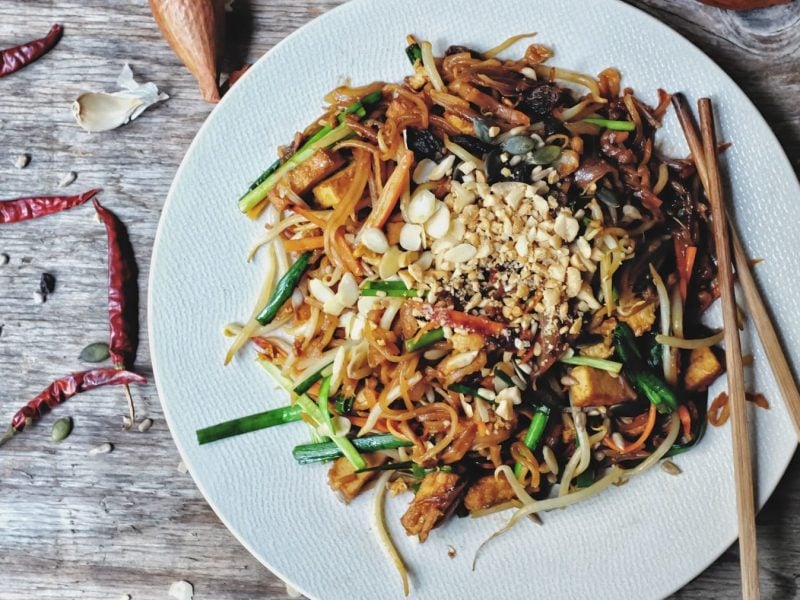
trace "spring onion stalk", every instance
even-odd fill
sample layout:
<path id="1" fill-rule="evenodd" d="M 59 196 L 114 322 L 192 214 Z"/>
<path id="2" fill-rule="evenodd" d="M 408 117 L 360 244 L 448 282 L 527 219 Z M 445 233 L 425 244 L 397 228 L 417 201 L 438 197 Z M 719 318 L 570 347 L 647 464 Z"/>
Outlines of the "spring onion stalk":
<path id="1" fill-rule="evenodd" d="M 542 405 L 537 407 L 525 436 L 524 443 L 531 451 L 535 451 L 541 440 L 548 422 L 551 410 L 549 406 Z M 522 467 L 521 463 L 516 463 L 514 469 L 515 476 L 519 478 L 521 473 Z"/>
<path id="2" fill-rule="evenodd" d="M 197 442 L 201 445 L 227 438 L 287 423 L 301 420 L 301 407 L 294 405 L 275 409 L 239 418 L 201 429 L 196 431 Z"/>
<path id="3" fill-rule="evenodd" d="M 637 391 L 647 397 L 660 413 L 669 413 L 675 410 L 678 405 L 677 397 L 666 383 L 646 366 L 636 345 L 633 332 L 626 323 L 620 322 L 614 330 L 612 336 L 617 355 L 624 366 L 625 374 L 632 385 Z"/>
<path id="4" fill-rule="evenodd" d="M 320 387 L 318 402 L 320 413 L 322 417 L 320 424 L 327 428 L 331 438 L 333 438 L 336 434 L 334 426 L 332 421 L 328 404 L 328 400 L 330 391 L 331 380 L 331 376 L 329 375 L 324 378 Z"/>
<path id="5" fill-rule="evenodd" d="M 337 118 L 340 124 L 344 123 L 346 116 L 350 114 L 355 114 L 359 119 L 366 116 L 366 108 L 373 104 L 377 103 L 382 98 L 382 92 L 379 90 L 368 95 L 352 104 L 339 114 Z M 247 192 L 240 200 L 240 207 L 242 212 L 246 212 L 255 206 L 255 204 L 246 209 L 242 208 L 242 204 L 249 195 L 259 188 L 281 168 L 282 164 L 280 159 L 277 159 L 250 185 Z M 332 127 L 326 125 L 321 128 L 306 141 L 297 152 L 305 151 L 318 142 L 333 131 Z"/>
<path id="6" fill-rule="evenodd" d="M 276 381 L 282 388 L 291 394 L 293 391 L 293 382 L 284 376 L 278 367 L 263 357 L 256 360 Z"/>
<path id="7" fill-rule="evenodd" d="M 332 367 L 333 361 L 331 361 L 323 367 L 297 385 L 294 389 L 294 393 L 299 395 L 305 393 L 318 381 L 323 378 L 326 374 L 330 372 L 330 368 Z"/>
<path id="8" fill-rule="evenodd" d="M 636 127 L 634 122 L 628 121 L 611 120 L 607 119 L 590 117 L 583 119 L 583 122 L 594 125 L 617 131 L 634 131 Z"/>
<path id="9" fill-rule="evenodd" d="M 586 366 L 606 371 L 615 375 L 619 375 L 623 367 L 622 363 L 604 359 L 581 356 L 574 356 L 560 359 L 560 363 L 576 366 Z"/>
<path id="10" fill-rule="evenodd" d="M 343 455 L 342 449 L 336 444 L 335 441 L 316 444 L 308 444 L 296 446 L 293 450 L 293 455 L 299 464 L 307 464 L 332 460 Z M 370 436 L 348 440 L 357 452 L 371 452 L 411 446 L 411 442 L 396 437 L 390 434 Z M 367 466 L 365 464 L 357 468 L 362 469 Z M 317 405 L 311 403 L 315 410 Z"/>
<path id="11" fill-rule="evenodd" d="M 259 314 L 256 319 L 262 326 L 270 323 L 277 315 L 281 308 L 291 296 L 309 265 L 313 252 L 308 251 L 304 253 L 280 279 L 277 283 L 273 293 L 263 310 Z"/>
<path id="12" fill-rule="evenodd" d="M 332 448 L 333 454 L 332 459 L 343 455 L 349 460 L 356 470 L 365 468 L 367 466 L 366 462 L 360 454 L 358 448 L 347 437 L 333 435 L 330 442 L 324 442 L 320 444 L 305 445 L 314 447 L 319 446 L 323 446 Z M 325 417 L 319 407 L 307 395 L 302 395 L 297 398 L 297 404 L 301 406 L 304 413 L 308 415 L 314 421 L 320 425 L 326 422 Z M 294 449 L 293 454 L 297 459 L 296 450 L 304 446 L 299 446 Z M 326 458 L 322 458 L 318 460 L 329 460 Z M 298 459 L 301 464 L 306 464 L 299 459 Z M 327 449 L 330 455 L 331 450 Z M 316 462 L 312 460 L 308 462 Z"/>
<path id="13" fill-rule="evenodd" d="M 422 54 L 421 49 L 418 43 L 414 43 L 407 46 L 405 51 L 408 58 L 410 62 L 413 66 L 422 61 Z"/>
<path id="14" fill-rule="evenodd" d="M 443 340 L 445 336 L 443 328 L 438 328 L 426 332 L 418 337 L 405 341 L 405 347 L 407 352 L 413 352 L 421 349 Z"/>
<path id="15" fill-rule="evenodd" d="M 391 280 L 369 281 L 365 282 L 365 289 L 370 289 L 386 291 L 391 290 L 406 290 L 408 289 L 404 281 L 397 279 L 399 280 Z"/>
<path id="16" fill-rule="evenodd" d="M 399 470 L 412 468 L 417 464 L 412 461 L 406 461 L 404 462 L 391 462 L 371 467 L 367 467 L 356 472 L 358 473 Z"/>
<path id="17" fill-rule="evenodd" d="M 340 124 L 321 138 L 304 146 L 294 154 L 275 171 L 271 174 L 259 185 L 245 194 L 239 201 L 240 212 L 247 213 L 261 203 L 284 176 L 298 166 L 307 160 L 319 150 L 328 148 L 352 135 L 352 130 L 345 124 Z"/>
<path id="18" fill-rule="evenodd" d="M 411 289 L 390 289 L 384 290 L 372 288 L 362 288 L 360 291 L 360 295 L 366 297 L 410 297 L 412 298 L 421 296 L 417 290 Z"/>
<path id="19" fill-rule="evenodd" d="M 485 397 L 486 396 L 480 394 L 480 390 L 478 388 L 474 388 L 470 386 L 458 383 L 454 383 L 448 386 L 448 390 L 461 394 L 468 396 L 478 397 L 490 403 L 494 403 L 493 399 Z"/>

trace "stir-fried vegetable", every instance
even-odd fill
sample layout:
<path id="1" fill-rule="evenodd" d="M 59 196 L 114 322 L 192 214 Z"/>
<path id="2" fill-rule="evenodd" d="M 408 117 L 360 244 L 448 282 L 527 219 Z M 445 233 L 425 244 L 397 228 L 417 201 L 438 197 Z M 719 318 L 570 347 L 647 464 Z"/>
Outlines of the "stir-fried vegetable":
<path id="1" fill-rule="evenodd" d="M 525 436 L 524 441 L 525 446 L 532 450 L 536 450 L 541 440 L 546 428 L 550 416 L 551 410 L 549 406 L 543 404 L 537 407 Z M 514 469 L 514 474 L 519 478 L 522 471 L 522 464 L 516 463 Z"/>
<path id="2" fill-rule="evenodd" d="M 407 340 L 405 346 L 407 352 L 414 352 L 423 349 L 436 343 L 444 339 L 444 328 L 437 328 L 428 331 L 422 334 L 415 339 Z"/>
<path id="3" fill-rule="evenodd" d="M 624 370 L 626 376 L 634 388 L 640 393 L 646 396 L 651 403 L 655 405 L 658 411 L 662 413 L 670 413 L 678 407 L 677 397 L 665 382 L 647 367 L 636 345 L 633 332 L 626 323 L 619 323 L 612 334 L 616 351 Z"/>
<path id="4" fill-rule="evenodd" d="M 307 444 L 296 446 L 291 453 L 300 464 L 305 464 L 332 460 L 343 455 L 341 448 L 335 442 L 323 442 L 316 444 Z M 406 441 L 389 434 L 354 438 L 351 443 L 358 452 L 373 452 L 381 450 L 388 450 L 411 446 L 411 442 Z M 366 465 L 357 468 L 363 469 Z"/>
<path id="5" fill-rule="evenodd" d="M 299 258 L 277 283 L 275 290 L 264 308 L 256 318 L 261 325 L 267 325 L 273 321 L 282 307 L 291 296 L 309 265 L 313 253 L 309 251 L 302 254 Z"/>
<path id="6" fill-rule="evenodd" d="M 227 438 L 271 427 L 301 420 L 302 409 L 296 405 L 282 407 L 217 424 L 212 426 L 197 430 L 196 435 L 198 443 L 201 445 Z"/>
<path id="7" fill-rule="evenodd" d="M 618 131 L 634 131 L 636 127 L 635 123 L 631 121 L 626 121 L 612 120 L 601 118 L 596 118 L 592 117 L 583 119 L 583 122 L 593 125 L 596 125 L 608 129 Z"/>

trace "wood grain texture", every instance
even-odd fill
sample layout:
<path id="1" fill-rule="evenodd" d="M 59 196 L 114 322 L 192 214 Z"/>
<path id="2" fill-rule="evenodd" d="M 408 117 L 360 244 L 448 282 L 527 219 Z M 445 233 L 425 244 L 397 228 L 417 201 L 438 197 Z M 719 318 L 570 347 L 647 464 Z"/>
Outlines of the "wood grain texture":
<path id="1" fill-rule="evenodd" d="M 188 475 L 178 472 L 179 457 L 165 424 L 153 385 L 134 389 L 140 415 L 156 421 L 149 433 L 121 431 L 126 401 L 119 390 L 99 390 L 66 403 L 58 412 L 75 418 L 75 432 L 60 446 L 49 443 L 51 418 L 17 438 L 0 453 L 0 598 L 114 598 L 128 593 L 135 599 L 166 598 L 170 583 L 183 578 L 194 583 L 197 599 L 287 598 L 285 587 L 243 549 L 207 506 Z M 146 293 L 150 254 L 162 203 L 180 159 L 212 107 L 202 102 L 194 80 L 162 40 L 144 0 L 3 0 L 0 4 L 0 47 L 43 35 L 53 22 L 63 22 L 67 34 L 55 51 L 36 64 L 0 82 L 0 197 L 54 192 L 62 173 L 72 170 L 79 174 L 70 191 L 103 186 L 102 201 L 124 219 L 130 230 L 139 261 L 142 293 Z M 54 378 L 79 368 L 77 356 L 85 344 L 107 339 L 105 233 L 88 206 L 70 212 L 0 230 L 0 250 L 12 258 L 0 271 L 0 423 Z M 636 3 L 695 42 L 731 74 L 755 102 L 779 136 L 797 171 L 800 159 L 800 2 L 749 13 L 729 13 L 688 0 L 646 0 Z M 800 571 L 800 518 L 791 503 L 800 497 L 800 461 L 796 458 L 758 521 L 763 598 L 800 598 L 797 582 Z M 253 60 L 304 23 L 340 3 L 335 0 L 236 0 L 229 30 L 229 68 Z M 111 89 L 123 63 L 129 61 L 140 79 L 155 81 L 172 97 L 127 127 L 105 134 L 86 134 L 75 125 L 68 106 L 84 89 Z M 737 550 L 732 548 L 674 598 L 736 598 L 740 589 Z M 43 270 L 56 275 L 58 288 L 45 305 L 34 305 L 31 298 Z M 147 347 L 147 332 L 143 330 L 138 365 L 146 375 L 152 376 Z M 107 440 L 116 446 L 110 455 L 88 456 L 88 449 Z M 22 171 L 12 166 L 16 154 L 29 152 L 31 164 Z"/>

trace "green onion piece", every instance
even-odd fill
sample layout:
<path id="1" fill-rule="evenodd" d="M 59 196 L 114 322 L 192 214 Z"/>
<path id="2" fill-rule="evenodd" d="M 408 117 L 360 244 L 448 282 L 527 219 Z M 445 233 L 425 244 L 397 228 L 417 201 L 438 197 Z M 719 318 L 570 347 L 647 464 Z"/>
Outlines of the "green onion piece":
<path id="1" fill-rule="evenodd" d="M 341 394 L 337 394 L 335 398 L 334 404 L 336 412 L 341 415 L 347 415 L 352 409 L 354 401 L 354 396 L 348 396 L 346 397 Z"/>
<path id="2" fill-rule="evenodd" d="M 283 305 L 291 296 L 309 265 L 313 252 L 309 251 L 303 254 L 289 269 L 277 283 L 275 290 L 264 308 L 255 319 L 262 325 L 267 325 L 275 318 Z"/>
<path id="3" fill-rule="evenodd" d="M 494 375 L 506 384 L 507 386 L 512 387 L 516 385 L 510 375 L 506 374 L 501 368 L 495 367 L 494 371 Z"/>
<path id="4" fill-rule="evenodd" d="M 248 188 L 247 193 L 255 189 L 259 186 L 276 171 L 280 168 L 281 164 L 282 164 L 280 159 L 278 159 L 270 165 L 256 180 L 254 180 Z"/>
<path id="5" fill-rule="evenodd" d="M 527 432 L 524 439 L 524 443 L 532 452 L 538 447 L 548 422 L 551 410 L 549 406 L 545 405 L 540 405 L 534 414 Z M 515 463 L 514 472 L 518 479 L 521 473 L 522 467 L 521 463 Z"/>
<path id="6" fill-rule="evenodd" d="M 413 338 L 405 342 L 406 352 L 413 352 L 431 345 L 444 339 L 444 332 L 443 328 L 438 328 L 426 332 L 416 338 Z"/>
<path id="7" fill-rule="evenodd" d="M 263 429 L 282 424 L 301 420 L 302 409 L 296 405 L 279 408 L 239 418 L 201 429 L 196 431 L 197 441 L 201 445 L 246 433 Z"/>
<path id="8" fill-rule="evenodd" d="M 414 465 L 413 461 L 406 461 L 404 462 L 398 462 L 396 463 L 392 462 L 386 463 L 372 467 L 367 467 L 363 469 L 356 471 L 356 473 L 373 472 L 377 471 L 396 470 L 406 469 L 410 468 Z"/>
<path id="9" fill-rule="evenodd" d="M 418 479 L 422 479 L 426 475 L 427 471 L 423 466 L 414 463 L 411 467 L 412 476 Z"/>
<path id="10" fill-rule="evenodd" d="M 379 281 L 367 281 L 364 287 L 366 289 L 386 291 L 393 290 L 408 290 L 406 284 L 401 280 L 381 280 Z"/>
<path id="11" fill-rule="evenodd" d="M 294 393 L 299 395 L 305 393 L 318 381 L 323 378 L 326 372 L 334 362 L 331 361 L 316 372 L 300 383 L 293 389 Z"/>
<path id="12" fill-rule="evenodd" d="M 583 119 L 583 122 L 594 125 L 617 131 L 634 131 L 636 127 L 634 122 L 630 121 L 608 120 L 610 119 L 596 118 L 592 117 Z"/>
<path id="13" fill-rule="evenodd" d="M 457 393 L 469 396 L 478 397 L 489 402 L 494 402 L 491 400 L 481 395 L 479 389 L 466 385 L 458 383 L 454 383 L 448 386 L 448 390 L 453 391 Z"/>
<path id="14" fill-rule="evenodd" d="M 334 450 L 335 454 L 332 458 L 340 456 L 345 456 L 357 470 L 367 467 L 366 462 L 360 454 L 355 442 L 359 439 L 367 439 L 365 438 L 358 438 L 353 441 L 344 436 L 333 436 L 330 442 L 325 442 L 321 444 L 313 444 L 310 446 L 323 446 L 329 443 Z M 303 411 L 308 415 L 318 424 L 323 424 L 325 417 L 320 409 L 307 395 L 302 395 L 297 398 L 297 404 L 301 406 Z M 324 458 L 322 460 L 328 460 Z"/>
<path id="15" fill-rule="evenodd" d="M 563 358 L 559 361 L 564 364 L 579 366 L 586 366 L 609 372 L 615 375 L 619 375 L 622 369 L 623 365 L 622 363 L 604 359 L 581 356 L 574 356 L 567 358 Z"/>
<path id="16" fill-rule="evenodd" d="M 322 420 L 321 424 L 325 425 L 330 433 L 332 438 L 335 436 L 335 431 L 329 409 L 328 402 L 331 380 L 331 375 L 329 375 L 324 378 L 320 387 L 318 402 L 320 412 L 322 416 Z"/>
<path id="17" fill-rule="evenodd" d="M 595 473 L 593 469 L 588 469 L 580 474 L 575 480 L 575 486 L 582 489 L 588 487 L 594 483 L 595 477 Z"/>
<path id="18" fill-rule="evenodd" d="M 337 118 L 339 123 L 344 123 L 347 115 L 354 114 L 360 119 L 365 117 L 367 113 L 366 108 L 380 101 L 382 97 L 382 91 L 378 90 L 369 94 L 368 95 L 352 104 L 339 114 Z"/>
<path id="19" fill-rule="evenodd" d="M 343 455 L 342 449 L 334 442 L 325 442 L 318 444 L 308 444 L 296 446 L 292 452 L 295 459 L 301 464 L 330 461 Z M 353 438 L 351 443 L 356 451 L 369 452 L 412 446 L 411 442 L 397 438 L 390 434 Z M 364 464 L 357 469 L 365 468 L 367 464 Z"/>
<path id="20" fill-rule="evenodd" d="M 417 63 L 422 61 L 422 53 L 419 44 L 413 43 L 407 47 L 405 51 L 408 58 L 412 65 L 416 65 Z"/>
<path id="21" fill-rule="evenodd" d="M 277 366 L 262 357 L 256 360 L 276 381 L 283 389 L 291 394 L 293 391 L 293 385 L 292 381 L 285 377 Z"/>
<path id="22" fill-rule="evenodd" d="M 341 124 L 313 142 L 305 145 L 255 188 L 247 192 L 239 201 L 240 212 L 246 213 L 261 203 L 280 180 L 289 172 L 307 160 L 319 150 L 332 146 L 338 142 L 351 136 L 353 132 L 346 124 Z"/>
<path id="23" fill-rule="evenodd" d="M 398 289 L 389 289 L 385 290 L 370 288 L 362 288 L 360 291 L 360 295 L 366 297 L 375 297 L 379 296 L 384 297 L 417 297 L 421 294 L 417 290 L 411 289 L 412 290 L 404 289 L 406 290 Z"/>

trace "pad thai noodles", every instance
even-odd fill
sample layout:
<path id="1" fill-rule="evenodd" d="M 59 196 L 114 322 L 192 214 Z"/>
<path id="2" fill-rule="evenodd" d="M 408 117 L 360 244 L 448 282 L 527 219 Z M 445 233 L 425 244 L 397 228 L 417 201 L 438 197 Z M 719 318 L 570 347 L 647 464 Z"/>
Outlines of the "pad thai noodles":
<path id="1" fill-rule="evenodd" d="M 718 333 L 703 327 L 701 317 L 718 295 L 709 212 L 692 160 L 659 155 L 655 136 L 671 101 L 663 89 L 650 105 L 622 86 L 620 72 L 610 67 L 596 77 L 549 64 L 551 50 L 534 43 L 517 59 L 498 58 L 526 34 L 486 51 L 453 45 L 437 58 L 428 42 L 409 39 L 410 75 L 402 82 L 333 88 L 322 116 L 293 137 L 239 201 L 241 212 L 266 221 L 266 232 L 250 254 L 261 256 L 263 286 L 250 319 L 225 329 L 233 341 L 226 362 L 246 348 L 254 349 L 261 364 L 291 394 L 286 406 L 198 430 L 199 443 L 300 420 L 311 428 L 292 453 L 300 464 L 330 461 L 328 484 L 348 503 L 377 480 L 376 509 L 380 533 L 407 586 L 406 570 L 382 523 L 385 491 L 414 493 L 401 525 L 422 542 L 453 513 L 476 516 L 514 508 L 507 529 L 526 516 L 573 504 L 694 446 L 705 432 L 708 386 L 723 372 Z"/>

